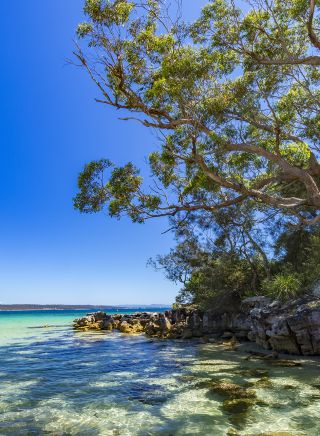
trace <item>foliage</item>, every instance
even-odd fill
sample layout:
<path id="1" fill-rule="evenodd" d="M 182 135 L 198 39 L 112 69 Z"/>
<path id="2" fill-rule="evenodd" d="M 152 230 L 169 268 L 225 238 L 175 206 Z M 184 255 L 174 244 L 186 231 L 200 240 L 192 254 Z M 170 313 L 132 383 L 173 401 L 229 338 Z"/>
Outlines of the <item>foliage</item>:
<path id="1" fill-rule="evenodd" d="M 196 238 L 197 225 L 194 219 L 184 223 L 184 230 L 177 228 L 176 236 L 179 241 L 176 247 L 167 256 L 158 256 L 153 265 L 158 269 L 164 270 L 167 278 L 182 284 L 182 288 L 177 298 L 177 304 L 193 303 L 206 308 L 216 304 L 216 297 L 227 292 L 235 292 L 241 297 L 255 295 L 268 295 L 279 300 L 287 300 L 312 291 L 320 276 L 320 232 L 313 227 L 309 229 L 288 227 L 284 229 L 282 224 L 273 219 L 272 238 L 268 236 L 267 229 L 256 229 L 246 224 L 247 228 L 244 232 L 244 224 L 240 227 L 222 225 L 217 224 L 217 218 L 215 223 L 213 240 L 206 232 L 203 220 Z M 262 253 L 267 257 L 267 269 Z M 270 241 L 264 243 L 265 238 Z"/>
<path id="2" fill-rule="evenodd" d="M 185 21 L 181 1 L 169 2 L 162 0 L 85 0 L 84 12 L 87 20 L 78 26 L 79 43 L 75 56 L 97 86 L 99 94 L 98 102 L 124 111 L 126 120 L 133 119 L 147 128 L 156 129 L 160 140 L 149 156 L 151 182 L 145 183 L 133 162 L 118 168 L 107 160 L 92 162 L 85 166 L 78 180 L 79 190 L 73 205 L 82 212 L 97 212 L 106 209 L 110 216 L 128 215 L 134 222 L 143 223 L 146 219 L 170 216 L 179 244 L 168 256 L 158 257 L 156 264 L 165 270 L 168 277 L 185 285 L 179 299 L 205 304 L 218 292 L 232 289 L 242 295 L 263 292 L 285 298 L 310 288 L 320 275 L 320 239 L 318 227 L 320 220 L 320 131 L 319 100 L 320 67 L 319 3 L 314 1 L 251 0 L 244 9 L 243 2 L 232 0 L 209 0 L 193 23 Z"/>
<path id="3" fill-rule="evenodd" d="M 183 285 L 177 299 L 178 304 L 194 303 L 202 307 L 210 307 L 216 300 L 217 295 L 230 292 L 238 294 L 239 296 L 254 295 L 260 292 L 262 282 L 270 273 L 270 266 L 264 250 L 266 248 L 264 240 L 266 235 L 262 229 L 256 230 L 252 226 L 250 210 L 234 210 L 235 218 L 230 209 L 225 214 L 221 212 L 213 217 L 212 214 L 195 216 L 190 216 L 182 222 L 175 223 L 172 218 L 171 223 L 176 232 L 177 244 L 168 255 L 160 256 L 150 263 L 158 270 L 163 270 L 168 279 Z"/>
<path id="4" fill-rule="evenodd" d="M 214 259 L 210 259 L 208 263 L 193 271 L 189 279 L 177 297 L 177 302 L 181 303 L 192 302 L 200 307 L 207 308 L 211 306 L 218 295 L 230 292 L 236 292 L 243 297 L 250 292 L 252 275 L 250 267 L 247 261 L 239 259 L 237 256 L 224 253 Z"/>
<path id="5" fill-rule="evenodd" d="M 79 175 L 78 180 L 79 193 L 74 200 L 74 206 L 82 212 L 84 213 L 93 212 L 100 212 L 107 198 L 108 198 L 103 179 L 104 171 L 112 165 L 111 162 L 105 159 L 101 159 L 100 161 L 91 162 L 87 164 L 81 174 Z"/>
<path id="6" fill-rule="evenodd" d="M 270 280 L 265 280 L 262 287 L 263 292 L 267 295 L 279 300 L 286 300 L 292 297 L 296 297 L 301 289 L 301 284 L 298 273 L 290 272 L 285 273 L 281 273 L 277 274 Z"/>
<path id="7" fill-rule="evenodd" d="M 275 273 L 281 272 L 290 274 L 293 273 L 297 276 L 300 283 L 299 292 L 305 292 L 313 288 L 320 276 L 320 236 L 319 229 L 290 229 L 280 235 L 280 236 L 276 242 L 276 253 L 280 255 Z"/>
<path id="8" fill-rule="evenodd" d="M 195 22 L 189 23 L 184 20 L 180 2 L 170 5 L 161 0 L 152 0 L 131 2 L 126 0 L 86 0 L 84 10 L 87 20 L 78 27 L 78 38 L 86 41 L 89 51 L 85 53 L 79 46 L 76 56 L 96 84 L 101 94 L 100 102 L 135 114 L 134 118 L 145 126 L 158 129 L 163 137 L 161 152 L 152 152 L 150 156 L 151 173 L 156 181 L 151 193 L 145 193 L 134 166 L 130 167 L 130 180 L 126 180 L 121 190 L 112 187 L 113 182 L 118 183 L 118 177 L 111 177 L 106 186 L 101 186 L 101 200 L 106 204 L 112 203 L 109 212 L 117 217 L 126 212 L 135 221 L 142 222 L 146 219 L 166 215 L 171 216 L 196 210 L 213 212 L 251 200 L 259 207 L 262 203 L 305 225 L 317 223 L 320 218 L 319 162 L 319 91 L 320 39 L 317 28 L 319 17 L 314 1 L 290 2 L 259 0 L 249 2 L 249 10 L 244 13 L 240 2 L 223 0 L 208 1 Z M 95 187 L 86 191 L 96 196 L 98 172 L 86 172 L 82 175 Z M 79 209 L 89 211 L 91 202 L 88 196 L 88 207 Z M 128 167 L 113 170 L 125 173 Z M 290 192 L 293 184 L 296 192 Z"/>

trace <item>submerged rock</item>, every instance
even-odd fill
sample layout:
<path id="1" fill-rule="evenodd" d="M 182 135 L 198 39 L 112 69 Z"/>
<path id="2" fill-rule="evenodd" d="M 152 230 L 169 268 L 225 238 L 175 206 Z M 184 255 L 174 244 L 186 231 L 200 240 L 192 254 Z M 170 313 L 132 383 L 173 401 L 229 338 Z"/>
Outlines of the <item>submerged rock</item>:
<path id="1" fill-rule="evenodd" d="M 214 382 L 211 386 L 210 391 L 218 394 L 224 396 L 228 397 L 229 400 L 240 399 L 256 399 L 256 393 L 255 391 L 244 386 L 239 385 L 234 383 L 223 381 L 218 382 Z"/>
<path id="2" fill-rule="evenodd" d="M 243 413 L 248 411 L 248 409 L 255 405 L 255 400 L 250 398 L 238 398 L 240 399 L 225 400 L 223 403 L 223 409 L 229 412 L 234 414 L 239 413 Z"/>
<path id="3" fill-rule="evenodd" d="M 301 367 L 303 363 L 291 360 L 280 359 L 278 360 L 270 361 L 269 363 L 274 366 L 284 367 L 288 368 L 297 367 Z"/>
<path id="4" fill-rule="evenodd" d="M 208 382 L 209 392 L 220 395 L 224 399 L 221 407 L 226 411 L 234 415 L 246 413 L 249 409 L 257 403 L 257 398 L 256 391 L 250 388 L 234 383 L 227 381 L 222 380 L 215 382 Z"/>
<path id="5" fill-rule="evenodd" d="M 274 385 L 273 384 L 268 376 L 265 376 L 256 381 L 248 382 L 248 386 L 258 388 L 270 388 Z"/>

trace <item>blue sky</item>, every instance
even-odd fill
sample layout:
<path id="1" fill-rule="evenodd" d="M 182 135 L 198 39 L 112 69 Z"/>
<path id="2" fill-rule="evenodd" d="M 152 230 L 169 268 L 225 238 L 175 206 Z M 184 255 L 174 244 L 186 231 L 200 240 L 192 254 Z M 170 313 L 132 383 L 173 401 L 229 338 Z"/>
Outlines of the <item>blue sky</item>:
<path id="1" fill-rule="evenodd" d="M 145 158 L 156 142 L 152 133 L 133 123 L 126 123 L 117 119 L 118 113 L 94 102 L 97 92 L 83 71 L 67 64 L 65 60 L 71 56 L 75 27 L 82 19 L 81 15 L 83 2 L 79 0 L 60 0 L 50 1 L 36 0 L 9 2 L 2 3 L 2 32 L 4 36 L 1 46 L 1 157 L 0 190 L 1 197 L 0 230 L 1 245 L 0 258 L 0 299 L 1 303 L 127 304 L 172 303 L 178 288 L 146 265 L 147 259 L 159 253 L 166 253 L 173 244 L 171 235 L 160 234 L 169 227 L 166 220 L 150 222 L 144 226 L 132 224 L 127 218 L 117 222 L 103 215 L 82 215 L 73 210 L 72 199 L 76 191 L 77 174 L 86 162 L 103 157 L 108 157 L 120 164 L 132 159 L 137 165 L 143 165 Z"/>

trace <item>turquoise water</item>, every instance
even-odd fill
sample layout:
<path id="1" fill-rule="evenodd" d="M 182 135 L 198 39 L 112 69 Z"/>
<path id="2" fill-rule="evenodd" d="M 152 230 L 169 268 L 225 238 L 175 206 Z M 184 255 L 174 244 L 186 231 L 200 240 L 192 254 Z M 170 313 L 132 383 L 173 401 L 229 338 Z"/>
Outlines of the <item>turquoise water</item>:
<path id="1" fill-rule="evenodd" d="M 45 338 L 47 333 L 51 335 L 59 334 L 60 331 L 71 330 L 72 322 L 75 318 L 81 317 L 87 314 L 89 310 L 32 310 L 28 311 L 0 311 L 0 345 L 10 343 L 14 340 L 32 341 L 36 338 Z M 131 310 L 104 311 L 111 314 L 116 313 L 135 313 L 137 309 Z M 39 328 L 49 325 L 45 331 L 39 331 Z M 155 308 L 154 311 L 160 312 L 164 310 Z"/>
<path id="2" fill-rule="evenodd" d="M 43 311 L 39 312 L 0 312 L 0 435 L 43 435 L 62 436 L 84 435 L 225 435 L 229 434 L 254 435 L 270 432 L 282 432 L 287 435 L 308 435 L 315 436 L 320 434 L 320 367 L 318 361 L 304 360 L 302 366 L 290 368 L 274 367 L 265 362 L 245 360 L 248 355 L 245 349 L 234 351 L 211 344 L 202 344 L 196 341 L 172 341 L 149 339 L 142 335 L 126 335 L 118 333 L 85 333 L 74 332 L 71 327 L 72 320 L 84 313 L 80 311 Z M 245 386 L 251 386 L 256 390 L 257 398 L 247 410 L 226 410 L 223 404 L 224 398 L 220 394 L 210 391 L 211 380 L 232 382 Z"/>

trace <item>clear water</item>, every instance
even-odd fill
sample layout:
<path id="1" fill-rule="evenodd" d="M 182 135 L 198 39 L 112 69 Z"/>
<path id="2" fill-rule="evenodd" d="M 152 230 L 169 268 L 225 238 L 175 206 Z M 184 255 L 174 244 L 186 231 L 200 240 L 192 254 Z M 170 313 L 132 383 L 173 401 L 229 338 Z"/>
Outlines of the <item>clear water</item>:
<path id="1" fill-rule="evenodd" d="M 71 320 L 83 313 L 79 311 L 1 312 L 0 314 L 0 435 L 84 435 L 226 435 L 236 431 L 239 435 L 256 435 L 269 432 L 280 432 L 284 435 L 320 435 L 320 369 L 318 361 L 304 360 L 302 367 L 288 368 L 274 367 L 262 361 L 253 362 L 245 360 L 247 354 L 245 350 L 236 351 L 226 350 L 218 346 L 190 341 L 185 342 L 147 339 L 144 335 L 129 336 L 118 333 L 81 333 L 72 331 Z M 204 382 L 212 380 L 228 380 L 242 385 L 259 380 L 260 376 L 255 373 L 255 369 L 264 370 L 269 377 L 267 385 L 255 387 L 259 400 L 245 412 L 226 411 L 223 407 L 224 398 L 210 391 Z"/>

